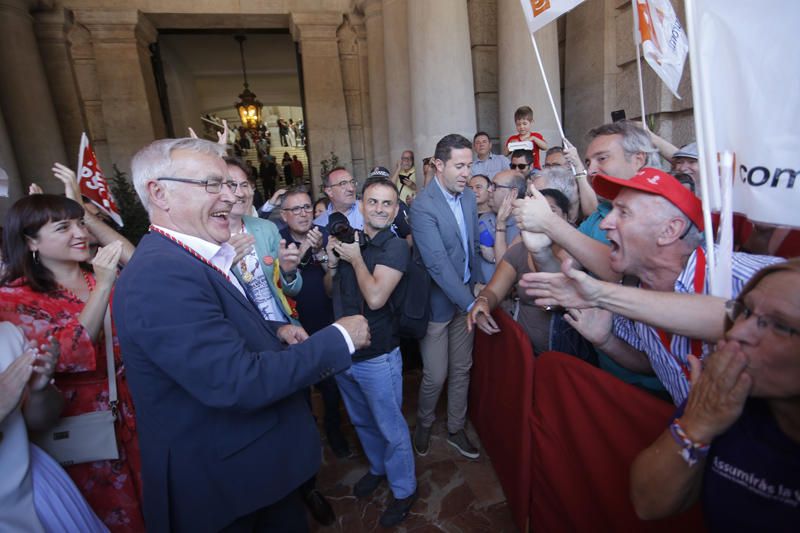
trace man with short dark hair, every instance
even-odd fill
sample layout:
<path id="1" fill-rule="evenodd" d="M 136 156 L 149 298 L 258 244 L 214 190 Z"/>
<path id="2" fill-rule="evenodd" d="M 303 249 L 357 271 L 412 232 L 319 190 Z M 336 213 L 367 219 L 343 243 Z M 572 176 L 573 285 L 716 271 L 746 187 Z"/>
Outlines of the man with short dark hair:
<path id="1" fill-rule="evenodd" d="M 534 158 L 532 151 L 520 149 L 512 152 L 511 155 L 511 160 L 509 168 L 522 174 L 527 179 L 536 170 L 533 166 Z"/>
<path id="2" fill-rule="evenodd" d="M 365 221 L 363 232 L 355 231 L 354 242 L 346 243 L 331 235 L 327 248 L 329 268 L 326 276 L 332 279 L 332 291 L 335 317 L 345 316 L 354 310 L 364 313 L 374 337 L 371 346 L 353 353 L 353 366 L 336 377 L 352 422 L 355 427 L 370 466 L 368 472 L 354 485 L 354 495 L 362 499 L 372 493 L 387 478 L 394 497 L 380 518 L 382 527 L 393 527 L 405 518 L 417 497 L 414 458 L 406 422 L 402 412 L 402 359 L 399 346 L 398 326 L 394 312 L 401 296 L 396 291 L 408 264 L 410 251 L 405 242 L 392 233 L 391 227 L 398 208 L 398 191 L 389 178 L 380 177 L 367 179 L 362 194 L 361 207 Z"/>
<path id="3" fill-rule="evenodd" d="M 477 256 L 478 230 L 475 195 L 465 186 L 471 175 L 472 157 L 472 146 L 469 140 L 458 134 L 449 134 L 437 143 L 434 159 L 436 172 L 433 180 L 417 197 L 411 207 L 411 225 L 415 244 L 432 279 L 430 301 L 431 315 L 426 334 L 420 344 L 423 362 L 423 379 L 420 387 L 416 429 L 414 435 L 414 448 L 419 455 L 426 455 L 429 451 L 431 430 L 435 417 L 435 409 L 445 381 L 448 380 L 448 407 L 447 424 L 449 436 L 447 442 L 468 458 L 479 458 L 479 451 L 468 439 L 465 431 L 469 374 L 472 362 L 473 334 L 466 329 L 466 314 L 473 304 L 473 285 L 483 281 Z"/>
<path id="4" fill-rule="evenodd" d="M 491 182 L 497 173 L 509 169 L 509 161 L 504 155 L 500 155 L 492 153 L 492 144 L 488 133 L 481 131 L 476 133 L 473 139 L 473 146 L 475 154 L 472 169 L 473 175 L 486 175 Z"/>

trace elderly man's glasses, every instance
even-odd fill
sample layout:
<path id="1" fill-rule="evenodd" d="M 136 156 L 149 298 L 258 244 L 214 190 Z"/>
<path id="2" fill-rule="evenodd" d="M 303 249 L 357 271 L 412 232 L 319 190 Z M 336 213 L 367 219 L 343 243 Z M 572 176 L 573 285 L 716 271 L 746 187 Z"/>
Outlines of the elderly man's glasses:
<path id="1" fill-rule="evenodd" d="M 238 183 L 232 180 L 224 181 L 215 179 L 201 180 L 185 178 L 169 177 L 160 177 L 155 181 L 171 181 L 204 186 L 207 193 L 216 194 L 220 192 L 223 185 L 227 186 L 231 191 L 235 193 L 237 188 L 241 187 L 243 192 L 247 192 L 248 188 L 252 188 L 248 182 Z"/>
<path id="2" fill-rule="evenodd" d="M 769 327 L 777 336 L 784 337 L 788 337 L 800 335 L 800 331 L 770 317 L 763 315 L 759 315 L 755 313 L 745 305 L 743 301 L 736 299 L 726 301 L 725 305 L 727 317 L 734 323 L 739 319 L 747 320 L 755 316 L 757 328 L 762 331 Z"/>
<path id="3" fill-rule="evenodd" d="M 357 182 L 354 178 L 349 180 L 344 180 L 337 182 L 339 183 L 331 184 L 330 187 L 338 187 L 343 188 L 349 186 L 356 186 Z"/>
<path id="4" fill-rule="evenodd" d="M 294 215 L 298 215 L 302 212 L 308 213 L 313 211 L 313 206 L 310 204 L 299 205 L 291 208 L 284 208 L 280 211 L 289 212 Z"/>
<path id="5" fill-rule="evenodd" d="M 503 185 L 492 182 L 489 186 L 489 189 L 492 190 L 499 189 L 497 188 L 504 189 L 516 189 L 517 187 L 509 185 Z"/>

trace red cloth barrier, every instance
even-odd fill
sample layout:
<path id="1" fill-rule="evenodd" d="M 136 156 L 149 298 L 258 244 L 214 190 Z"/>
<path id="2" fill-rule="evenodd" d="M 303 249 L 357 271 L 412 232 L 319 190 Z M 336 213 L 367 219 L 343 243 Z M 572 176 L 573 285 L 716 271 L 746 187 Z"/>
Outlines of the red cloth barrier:
<path id="1" fill-rule="evenodd" d="M 645 522 L 638 519 L 630 501 L 629 471 L 631 463 L 638 453 L 652 443 L 667 426 L 675 407 L 615 378 L 607 373 L 566 354 L 549 352 L 541 355 L 536 362 L 533 409 L 529 421 L 533 439 L 531 481 L 531 530 L 548 532 L 555 531 L 621 531 L 630 532 L 705 531 L 699 506 L 679 516 L 657 522 Z"/>
<path id="2" fill-rule="evenodd" d="M 521 531 L 525 530 L 529 514 L 532 435 L 528 422 L 532 409 L 534 356 L 529 338 L 519 325 L 505 311 L 497 310 L 492 314 L 502 332 L 489 336 L 478 330 L 475 337 L 469 399 L 470 418 L 479 435 L 483 448 L 490 458 L 504 491 L 516 525 Z"/>

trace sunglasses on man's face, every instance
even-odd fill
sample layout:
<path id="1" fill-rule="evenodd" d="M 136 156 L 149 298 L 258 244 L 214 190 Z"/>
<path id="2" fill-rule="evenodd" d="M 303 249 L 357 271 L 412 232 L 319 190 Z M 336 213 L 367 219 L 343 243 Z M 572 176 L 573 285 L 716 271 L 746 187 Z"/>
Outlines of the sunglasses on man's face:
<path id="1" fill-rule="evenodd" d="M 509 167 L 513 170 L 524 170 L 530 166 L 529 164 L 510 164 Z"/>

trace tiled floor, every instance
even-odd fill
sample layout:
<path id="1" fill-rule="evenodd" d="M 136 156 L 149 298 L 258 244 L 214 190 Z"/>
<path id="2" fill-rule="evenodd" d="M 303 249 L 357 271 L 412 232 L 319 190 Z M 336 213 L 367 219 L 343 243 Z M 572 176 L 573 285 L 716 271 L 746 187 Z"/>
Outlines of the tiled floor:
<path id="1" fill-rule="evenodd" d="M 457 532 L 516 532 L 505 497 L 489 460 L 484 453 L 478 460 L 469 460 L 458 454 L 446 441 L 445 414 L 446 398 L 444 393 L 440 401 L 431 441 L 431 450 L 426 457 L 415 457 L 419 496 L 409 516 L 395 531 L 432 532 L 436 531 Z M 317 488 L 328 498 L 337 515 L 337 523 L 330 527 L 322 527 L 310 520 L 312 531 L 337 531 L 352 533 L 382 530 L 378 521 L 390 497 L 390 492 L 385 483 L 369 498 L 358 500 L 352 494 L 352 486 L 368 470 L 368 462 L 359 447 L 355 430 L 347 421 L 344 430 L 352 448 L 358 451 L 354 457 L 347 459 L 337 459 L 326 445 L 322 466 L 317 479 Z M 404 372 L 404 412 L 411 428 L 415 427 L 416 400 L 422 370 L 415 368 Z M 321 400 L 315 393 L 314 409 L 321 421 Z M 473 429 L 468 427 L 468 436 L 477 445 L 479 440 Z"/>

